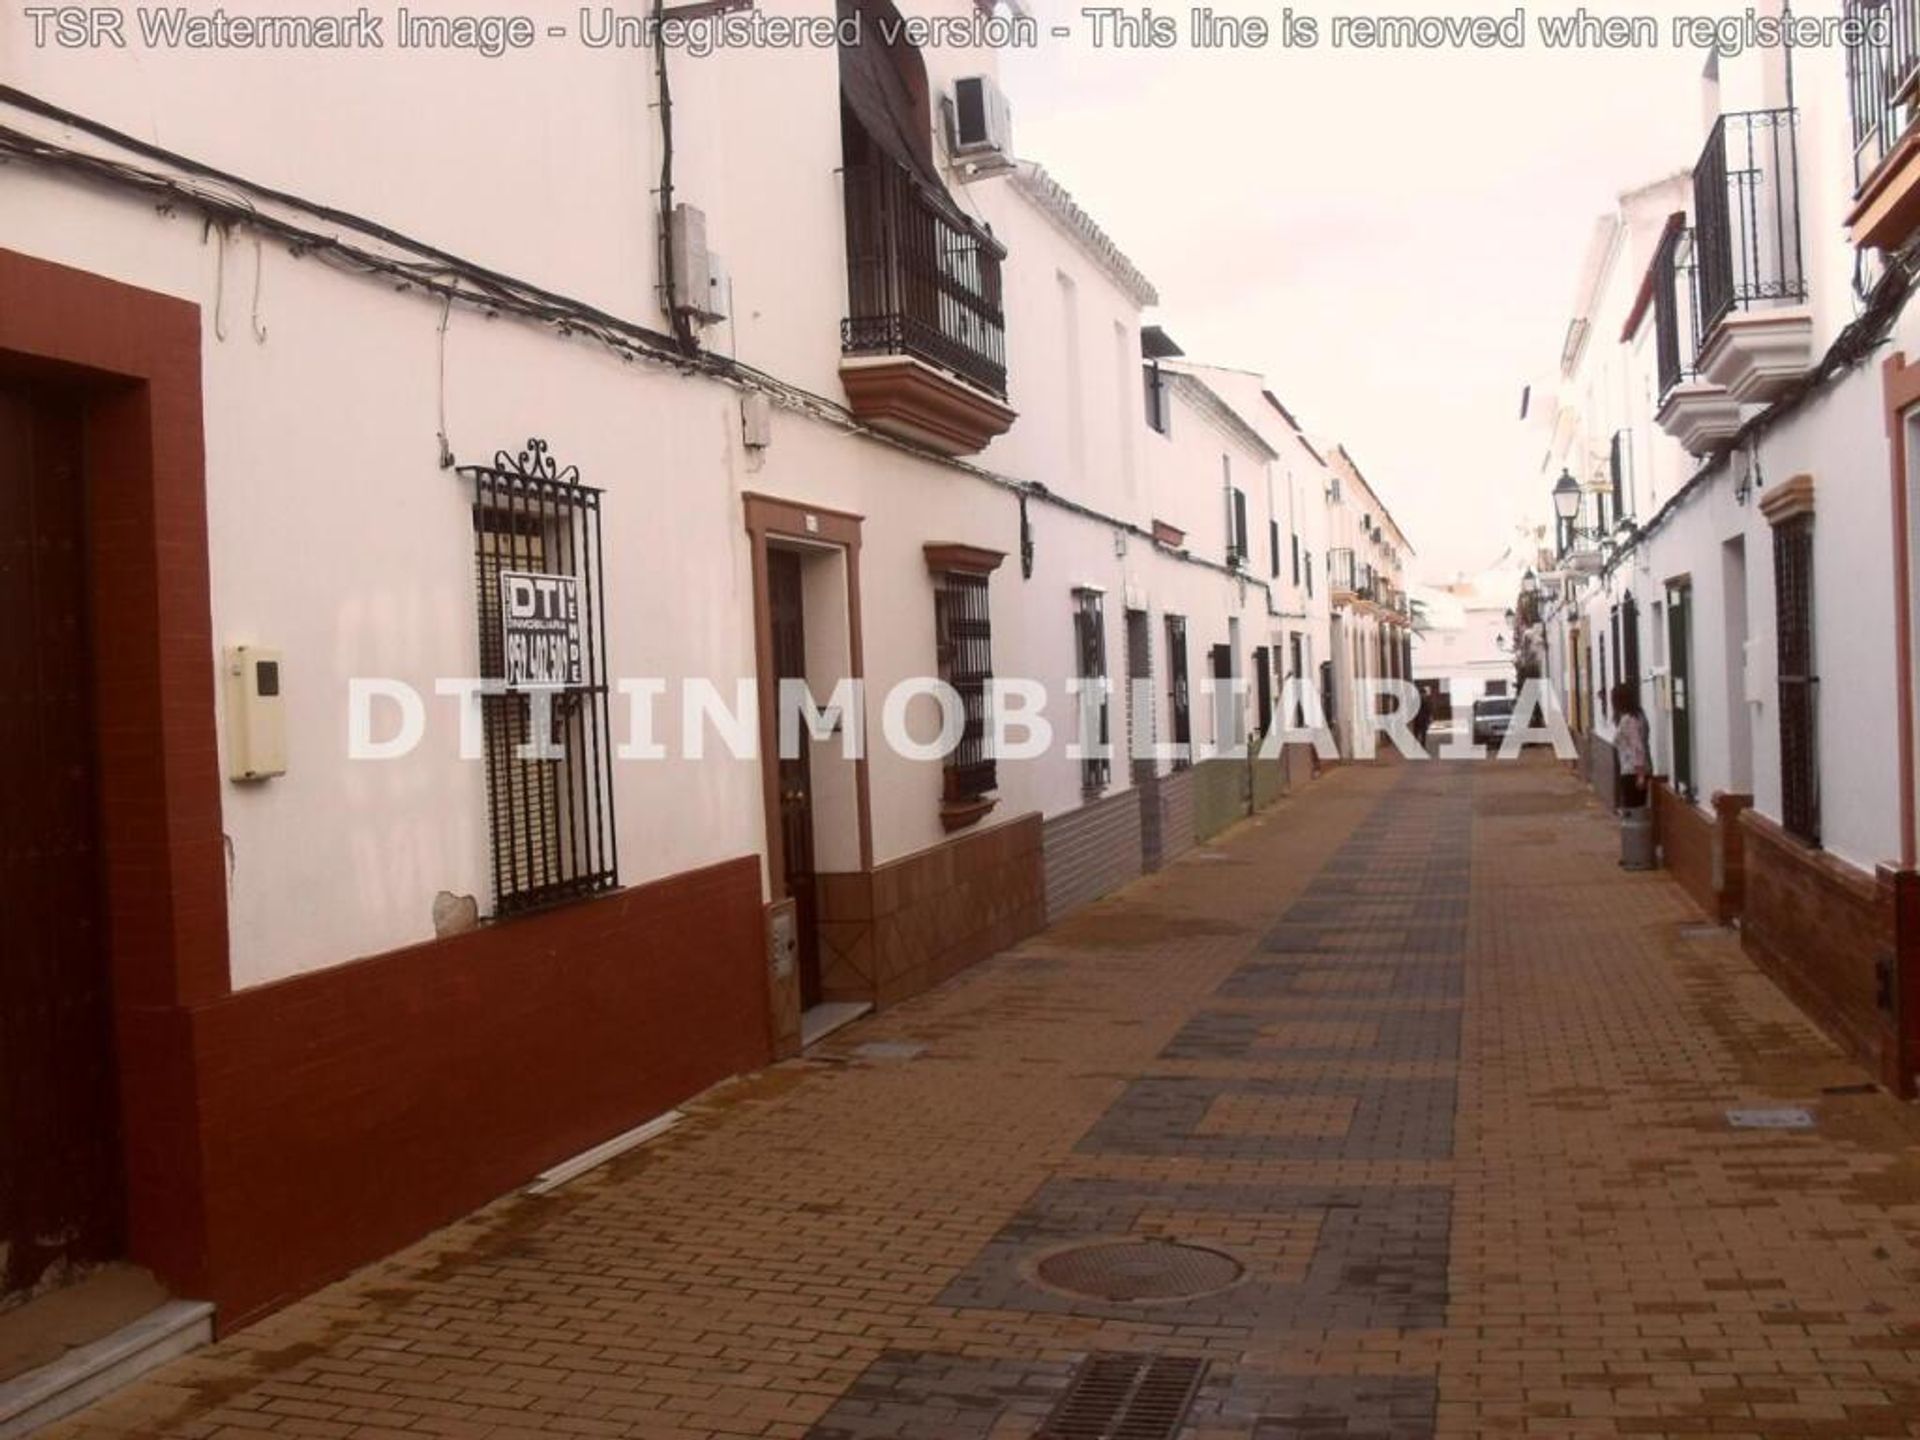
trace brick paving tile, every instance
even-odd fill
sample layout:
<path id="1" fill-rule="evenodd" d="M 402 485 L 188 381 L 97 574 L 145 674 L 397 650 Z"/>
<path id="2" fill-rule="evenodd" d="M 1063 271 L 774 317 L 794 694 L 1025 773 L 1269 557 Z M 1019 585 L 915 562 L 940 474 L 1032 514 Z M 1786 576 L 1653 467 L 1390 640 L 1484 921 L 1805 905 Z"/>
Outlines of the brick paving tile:
<path id="1" fill-rule="evenodd" d="M 658 1440 L 1029 1440 L 1072 1391 L 1090 1356 L 1187 1356 L 1206 1362 L 1186 1423 L 1187 1440 L 1405 1440 L 1505 1436 L 1768 1440 L 1920 1435 L 1920 1120 L 1882 1095 L 1826 1092 L 1863 1079 L 1661 875 L 1620 872 L 1609 820 L 1565 769 L 1541 757 L 1518 765 L 1387 764 L 1339 769 L 1259 819 L 930 994 L 845 1031 L 809 1056 L 709 1092 L 679 1130 L 544 1199 L 513 1197 L 103 1401 L 54 1430 L 60 1440 L 629 1436 Z M 1227 1282 L 1186 1297 L 1115 1301 L 1059 1288 L 1063 1251 L 1126 1242 L 1154 1257 L 1171 1241 L 1231 1256 Z M 1812 1131 L 1733 1131 L 1727 1108 L 1805 1104 Z"/>

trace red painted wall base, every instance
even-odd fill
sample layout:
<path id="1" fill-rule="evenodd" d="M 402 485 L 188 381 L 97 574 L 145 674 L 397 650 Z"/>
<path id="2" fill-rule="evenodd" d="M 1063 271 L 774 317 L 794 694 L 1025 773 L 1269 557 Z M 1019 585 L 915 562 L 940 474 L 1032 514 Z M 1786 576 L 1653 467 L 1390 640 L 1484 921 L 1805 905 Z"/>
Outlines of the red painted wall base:
<path id="1" fill-rule="evenodd" d="M 757 859 L 748 857 L 605 897 L 222 997 L 135 1030 L 134 1063 L 191 1078 L 193 1141 L 202 1161 L 198 1273 L 167 1276 L 182 1293 L 216 1301 L 221 1330 L 230 1330 L 501 1195 L 550 1165 L 655 1116 L 708 1085 L 771 1060 Z"/>

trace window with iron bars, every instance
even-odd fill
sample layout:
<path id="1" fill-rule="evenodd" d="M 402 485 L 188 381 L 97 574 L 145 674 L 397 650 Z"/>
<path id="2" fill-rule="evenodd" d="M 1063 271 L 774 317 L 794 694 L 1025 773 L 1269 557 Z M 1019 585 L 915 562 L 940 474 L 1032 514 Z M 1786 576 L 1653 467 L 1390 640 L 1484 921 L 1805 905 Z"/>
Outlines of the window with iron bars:
<path id="1" fill-rule="evenodd" d="M 473 509 L 481 694 L 495 915 L 505 917 L 609 889 L 618 884 L 606 675 L 599 490 L 581 485 L 576 468 L 560 469 L 538 439 L 514 456 L 500 451 L 492 465 L 459 467 L 475 486 Z"/>
<path id="2" fill-rule="evenodd" d="M 1817 755 L 1817 677 L 1814 673 L 1812 615 L 1813 593 L 1812 515 L 1803 514 L 1779 521 L 1773 531 L 1775 573 L 1783 824 L 1787 831 L 1812 846 L 1821 843 Z"/>
<path id="3" fill-rule="evenodd" d="M 1076 650 L 1082 712 L 1082 791 L 1090 796 L 1105 789 L 1110 781 L 1111 763 L 1106 751 L 1109 741 L 1109 710 L 1106 683 L 1108 673 L 1103 596 L 1098 590 L 1081 588 L 1074 591 Z"/>
<path id="4" fill-rule="evenodd" d="M 997 789 L 996 763 L 989 744 L 987 706 L 992 670 L 988 575 L 950 571 L 937 575 L 935 598 L 936 642 L 940 678 L 959 695 L 965 718 L 960 742 L 945 760 L 944 799 L 951 804 L 980 800 Z"/>
<path id="5" fill-rule="evenodd" d="M 1169 615 L 1166 619 L 1168 650 L 1169 696 L 1171 719 L 1171 734 L 1176 753 L 1171 767 L 1177 771 L 1191 766 L 1191 721 L 1186 622 L 1183 616 Z"/>

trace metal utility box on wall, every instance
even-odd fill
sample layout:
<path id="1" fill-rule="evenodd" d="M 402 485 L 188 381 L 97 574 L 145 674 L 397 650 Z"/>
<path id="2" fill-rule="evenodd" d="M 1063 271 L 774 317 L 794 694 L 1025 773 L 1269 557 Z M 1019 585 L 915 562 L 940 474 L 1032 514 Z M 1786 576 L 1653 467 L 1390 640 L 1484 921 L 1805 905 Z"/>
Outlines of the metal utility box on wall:
<path id="1" fill-rule="evenodd" d="M 799 1054 L 802 1048 L 802 1005 L 798 972 L 799 926 L 800 921 L 796 902 L 790 898 L 768 904 L 765 910 L 765 931 L 769 996 L 770 1041 L 775 1058 L 787 1058 Z"/>
<path id="2" fill-rule="evenodd" d="M 225 659 L 226 717 L 229 778 L 238 781 L 257 781 L 286 773 L 286 753 L 281 651 L 251 645 L 228 647 Z"/>
<path id="3" fill-rule="evenodd" d="M 667 222 L 667 241 L 672 254 L 671 277 L 674 306 L 702 325 L 713 324 L 727 317 L 730 282 L 724 260 L 708 248 L 705 213 L 694 205 L 683 203 L 674 206 Z"/>

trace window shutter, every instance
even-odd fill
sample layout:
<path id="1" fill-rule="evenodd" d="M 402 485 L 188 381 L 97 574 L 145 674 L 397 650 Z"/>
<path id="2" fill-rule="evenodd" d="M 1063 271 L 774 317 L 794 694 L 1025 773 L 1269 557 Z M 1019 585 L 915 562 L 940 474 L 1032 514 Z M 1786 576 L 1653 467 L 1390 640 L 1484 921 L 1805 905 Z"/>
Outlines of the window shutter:
<path id="1" fill-rule="evenodd" d="M 1626 513 L 1625 481 L 1626 445 L 1629 433 L 1623 430 L 1613 434 L 1610 452 L 1610 474 L 1612 485 L 1613 506 L 1616 519 Z"/>

